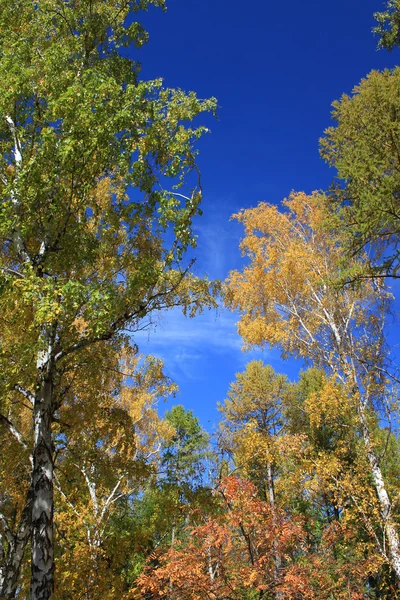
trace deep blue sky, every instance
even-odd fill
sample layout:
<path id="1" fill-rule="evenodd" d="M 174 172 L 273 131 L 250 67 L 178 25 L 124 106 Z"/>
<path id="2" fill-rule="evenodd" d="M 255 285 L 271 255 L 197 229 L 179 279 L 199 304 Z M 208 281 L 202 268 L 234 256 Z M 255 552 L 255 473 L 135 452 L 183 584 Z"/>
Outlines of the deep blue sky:
<path id="1" fill-rule="evenodd" d="M 320 0 L 288 0 L 280 3 L 257 0 L 245 3 L 238 0 L 169 0 L 167 13 L 153 9 L 140 18 L 150 34 L 150 43 L 134 55 L 143 63 L 142 79 L 162 77 L 166 86 L 196 91 L 199 97 L 216 96 L 219 103 L 218 120 L 205 119 L 212 132 L 201 140 L 199 161 L 205 197 L 203 205 L 204 215 L 195 223 L 199 238 L 196 270 L 198 274 L 208 273 L 211 278 L 225 278 L 230 270 L 241 265 L 238 245 L 241 234 L 241 226 L 229 220 L 230 214 L 263 201 L 278 203 L 294 189 L 309 192 L 329 186 L 335 173 L 323 163 L 318 154 L 318 139 L 330 122 L 330 104 L 344 93 L 348 93 L 369 71 L 394 66 L 399 60 L 399 52 L 376 51 L 377 38 L 372 35 L 373 13 L 383 9 L 383 0 L 338 0 L 331 2 Z M 277 352 L 243 354 L 235 326 L 236 317 L 222 309 L 218 315 L 210 313 L 192 321 L 184 320 L 177 312 L 164 317 L 154 332 L 136 338 L 142 351 L 164 358 L 167 373 L 180 385 L 181 394 L 176 401 L 195 411 L 204 426 L 210 429 L 217 419 L 216 403 L 224 400 L 229 384 L 250 359 L 256 357 L 272 364 L 275 369 L 295 378 L 298 367 L 281 361 Z"/>

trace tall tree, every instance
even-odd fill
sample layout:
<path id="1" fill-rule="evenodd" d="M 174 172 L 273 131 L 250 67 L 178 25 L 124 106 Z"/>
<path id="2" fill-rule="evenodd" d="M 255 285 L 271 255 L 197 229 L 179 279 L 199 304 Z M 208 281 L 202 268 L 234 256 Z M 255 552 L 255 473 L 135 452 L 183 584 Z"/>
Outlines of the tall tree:
<path id="1" fill-rule="evenodd" d="M 392 505 L 376 448 L 371 421 L 377 403 L 385 400 L 385 381 L 382 377 L 382 362 L 385 353 L 383 332 L 385 311 L 387 310 L 388 296 L 383 287 L 369 280 L 357 285 L 338 286 L 334 280 L 340 276 L 345 251 L 341 231 L 326 228 L 327 201 L 324 195 L 316 193 L 310 196 L 300 193 L 291 195 L 281 212 L 274 206 L 263 203 L 256 208 L 243 211 L 236 217 L 244 224 L 246 236 L 240 246 L 251 262 L 240 272 L 232 272 L 227 283 L 226 300 L 229 307 L 241 310 L 239 331 L 248 345 L 268 345 L 280 347 L 285 356 L 292 355 L 304 358 L 334 375 L 345 387 L 349 402 L 354 402 L 362 435 L 371 478 L 379 503 L 382 529 L 386 537 L 390 563 L 399 583 L 400 579 L 400 540 L 392 509 Z"/>
<path id="2" fill-rule="evenodd" d="M 287 386 L 286 376 L 277 374 L 271 366 L 265 365 L 260 361 L 252 361 L 246 367 L 245 371 L 236 375 L 236 381 L 230 385 L 228 396 L 224 403 L 220 408 L 224 418 L 221 425 L 224 448 L 228 447 L 235 458 L 235 463 L 240 472 L 245 474 L 262 490 L 264 498 L 270 503 L 272 520 L 277 522 L 275 487 L 275 481 L 277 466 L 277 454 L 275 442 L 283 426 L 283 420 L 281 400 Z M 282 557 L 278 550 L 278 544 L 273 540 L 272 545 L 274 557 L 274 577 L 277 587 L 283 564 Z M 281 592 L 277 591 L 274 597 L 278 599 L 282 598 Z"/>
<path id="3" fill-rule="evenodd" d="M 188 524 L 189 514 L 202 499 L 204 494 L 208 495 L 205 490 L 206 480 L 206 463 L 210 455 L 209 436 L 202 428 L 198 419 L 191 410 L 185 410 L 182 405 L 177 405 L 165 413 L 165 419 L 173 431 L 173 435 L 163 442 L 160 460 L 160 475 L 156 485 L 155 496 L 166 498 L 168 502 L 164 506 L 164 519 L 167 515 L 166 526 L 171 530 L 167 538 L 171 545 L 174 545 L 177 535 Z"/>
<path id="4" fill-rule="evenodd" d="M 273 484 L 275 465 L 274 439 L 282 429 L 283 423 L 281 400 L 287 386 L 286 376 L 277 374 L 271 366 L 265 365 L 260 361 L 252 361 L 246 367 L 245 371 L 236 375 L 236 380 L 230 386 L 227 397 L 219 409 L 223 416 L 221 424 L 221 444 L 234 455 L 236 467 L 245 475 L 262 487 L 265 496 L 274 504 L 274 493 Z"/>
<path id="5" fill-rule="evenodd" d="M 158 418 L 155 404 L 175 389 L 164 375 L 161 362 L 154 359 L 140 360 L 135 356 L 123 361 L 124 378 L 119 372 L 112 371 L 105 376 L 89 380 L 79 398 L 69 397 L 60 413 L 56 469 L 56 490 L 57 506 L 55 522 L 60 538 L 57 549 L 57 597 L 64 598 L 87 596 L 93 600 L 120 597 L 129 589 L 129 581 L 125 572 L 131 561 L 129 554 L 133 545 L 114 525 L 117 519 L 123 519 L 132 512 L 133 501 L 143 490 L 151 473 L 155 470 L 155 459 L 164 438 L 172 433 L 168 424 Z"/>
<path id="6" fill-rule="evenodd" d="M 172 426 L 174 433 L 169 442 L 164 442 L 163 447 L 161 461 L 161 467 L 164 471 L 166 481 L 180 485 L 189 484 L 201 481 L 202 465 L 209 451 L 209 436 L 202 428 L 198 419 L 191 410 L 187 410 L 181 405 L 177 405 L 165 413 L 165 419 Z"/>
<path id="7" fill-rule="evenodd" d="M 0 0 L 0 156 L 1 216 L 0 234 L 1 308 L 13 306 L 13 317 L 1 334 L 1 369 L 7 381 L 7 395 L 24 396 L 33 406 L 32 535 L 31 600 L 52 599 L 54 583 L 53 501 L 53 445 L 52 426 L 56 410 L 62 405 L 65 374 L 79 368 L 81 352 L 88 361 L 94 344 L 116 344 L 123 331 L 143 327 L 146 314 L 179 304 L 192 313 L 202 304 L 211 302 L 208 283 L 188 277 L 189 265 L 182 263 L 185 249 L 194 242 L 190 224 L 197 213 L 202 191 L 197 176 L 193 144 L 206 129 L 184 126 L 198 114 L 215 108 L 215 100 L 199 101 L 195 95 L 162 88 L 161 81 L 140 82 L 138 62 L 126 57 L 125 47 L 141 46 L 148 36 L 136 19 L 136 13 L 152 4 L 163 7 L 163 0 L 89 0 L 68 2 L 20 0 L 14 4 Z M 168 189 L 168 181 L 182 187 L 191 171 L 192 191 Z M 13 330 L 21 333 L 21 322 L 25 329 L 12 347 Z"/>
<path id="8" fill-rule="evenodd" d="M 301 374 L 299 382 L 291 386 L 290 393 L 286 395 L 287 407 L 285 411 L 287 419 L 286 429 L 293 435 L 302 436 L 302 443 L 296 455 L 289 456 L 277 485 L 280 499 L 284 508 L 305 515 L 310 542 L 314 549 L 309 562 L 318 570 L 318 562 L 325 559 L 326 571 L 320 581 L 322 586 L 329 586 L 339 598 L 347 587 L 373 589 L 370 594 L 387 589 L 387 594 L 377 597 L 393 597 L 396 588 L 392 576 L 388 577 L 384 535 L 377 496 L 373 485 L 363 442 L 354 398 L 349 397 L 344 386 L 320 370 L 310 369 Z M 388 444 L 386 451 L 382 442 L 386 433 L 370 420 L 370 427 L 374 429 L 375 450 L 380 459 L 380 464 L 388 490 L 395 496 L 396 492 L 393 488 L 398 467 L 392 465 L 389 473 L 387 467 L 389 448 L 393 440 L 386 437 Z M 397 510 L 393 504 L 393 517 L 397 522 Z M 328 549 L 334 544 L 334 552 Z"/>

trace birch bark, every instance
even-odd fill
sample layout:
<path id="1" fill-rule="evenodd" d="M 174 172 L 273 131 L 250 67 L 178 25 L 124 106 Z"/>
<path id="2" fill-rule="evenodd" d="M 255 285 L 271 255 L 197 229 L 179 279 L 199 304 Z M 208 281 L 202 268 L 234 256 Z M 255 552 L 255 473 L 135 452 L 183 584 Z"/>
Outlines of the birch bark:
<path id="1" fill-rule="evenodd" d="M 52 600 L 54 590 L 54 547 L 53 524 L 53 473 L 54 469 L 53 456 L 54 449 L 51 430 L 54 408 L 53 396 L 55 364 L 52 358 L 53 334 L 51 328 L 47 326 L 42 330 L 42 339 L 45 348 L 38 356 L 37 364 L 39 375 L 38 389 L 35 399 L 33 419 L 34 419 L 34 441 L 32 481 L 33 495 L 31 533 L 32 556 L 31 565 L 31 581 L 30 596 L 31 600 Z"/>
<path id="2" fill-rule="evenodd" d="M 389 549 L 389 555 L 399 586 L 400 578 L 400 541 L 396 525 L 393 519 L 391 508 L 391 502 L 388 495 L 379 461 L 373 446 L 364 407 L 360 402 L 360 404 L 358 412 L 365 446 L 370 467 L 374 486 L 379 502 L 381 517 L 383 521 Z"/>
<path id="3" fill-rule="evenodd" d="M 276 507 L 275 498 L 275 492 L 273 476 L 273 467 L 271 461 L 268 461 L 267 470 L 267 481 L 269 498 L 269 502 L 271 507 L 273 523 L 277 527 Z M 273 548 L 274 562 L 274 584 L 276 587 L 279 583 L 280 575 L 282 568 L 282 557 L 279 551 L 278 545 L 276 539 L 275 535 L 272 544 Z M 283 600 L 283 596 L 281 592 L 275 590 L 275 600 Z"/>

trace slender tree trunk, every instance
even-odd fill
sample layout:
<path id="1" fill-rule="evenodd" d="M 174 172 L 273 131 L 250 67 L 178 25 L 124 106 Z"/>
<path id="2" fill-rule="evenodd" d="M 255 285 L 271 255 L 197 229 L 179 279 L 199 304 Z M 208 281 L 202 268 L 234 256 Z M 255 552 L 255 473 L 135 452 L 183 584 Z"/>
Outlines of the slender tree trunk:
<path id="1" fill-rule="evenodd" d="M 34 437 L 32 483 L 31 546 L 32 546 L 30 600 L 52 600 L 54 588 L 53 506 L 53 448 L 51 427 L 54 409 L 53 396 L 53 379 L 55 368 L 52 352 L 55 335 L 55 326 L 48 323 L 42 325 L 39 338 L 40 348 L 37 359 L 37 368 L 38 376 L 33 415 L 34 425 Z M 37 275 L 43 277 L 42 271 L 37 269 L 28 251 L 18 224 L 19 220 L 18 211 L 20 203 L 17 191 L 11 190 L 11 200 L 15 209 L 16 223 L 12 231 L 13 244 L 17 255 L 22 264 L 34 267 Z M 14 139 L 14 160 L 17 174 L 22 165 L 21 145 L 18 141 L 15 122 L 10 116 L 6 116 L 6 120 L 9 126 L 11 134 Z M 40 253 L 46 249 L 45 237 L 42 241 Z"/>
<path id="2" fill-rule="evenodd" d="M 54 559 L 53 524 L 53 445 L 51 428 L 54 408 L 53 393 L 54 365 L 52 361 L 52 333 L 50 327 L 45 327 L 42 333 L 42 339 L 45 343 L 45 349 L 38 357 L 38 370 L 40 374 L 40 378 L 34 406 L 34 442 L 32 482 L 33 486 L 33 499 L 31 540 L 32 548 L 30 600 L 52 600 L 54 588 Z"/>
<path id="3" fill-rule="evenodd" d="M 391 503 L 386 489 L 384 480 L 377 456 L 372 443 L 364 405 L 360 402 L 358 411 L 364 443 L 366 448 L 368 460 L 370 465 L 372 478 L 374 486 L 379 502 L 381 516 L 384 523 L 386 537 L 388 544 L 389 556 L 391 560 L 391 565 L 396 576 L 398 585 L 400 587 L 400 541 L 396 525 L 393 519 L 391 511 Z"/>
<path id="4" fill-rule="evenodd" d="M 273 468 L 272 463 L 268 460 L 267 471 L 267 481 L 269 498 L 272 514 L 274 524 L 277 528 L 276 508 L 275 495 L 274 483 L 273 478 Z M 282 558 L 277 545 L 275 537 L 274 536 L 273 545 L 274 569 L 274 583 L 275 587 L 279 585 L 280 578 L 280 574 L 282 569 Z M 283 600 L 282 592 L 275 591 L 275 600 Z"/>
<path id="5" fill-rule="evenodd" d="M 273 469 L 272 465 L 270 461 L 268 461 L 267 470 L 267 476 L 268 494 L 270 505 L 273 511 L 274 513 L 275 511 L 275 493 L 273 477 Z"/>
<path id="6" fill-rule="evenodd" d="M 176 529 L 175 522 L 172 527 L 171 536 L 171 548 L 174 548 L 175 542 L 175 533 Z"/>
<path id="7" fill-rule="evenodd" d="M 18 528 L 11 542 L 8 547 L 7 555 L 4 561 L 4 565 L 1 570 L 0 583 L 0 598 L 4 600 L 12 600 L 15 596 L 22 562 L 31 530 L 31 525 L 32 503 L 33 497 L 32 488 L 30 488 L 27 494 L 26 503 L 19 522 Z"/>
<path id="8" fill-rule="evenodd" d="M 0 594 L 1 594 L 4 584 L 6 569 L 3 545 L 3 534 L 0 533 Z"/>
<path id="9" fill-rule="evenodd" d="M 208 571 L 211 585 L 214 581 L 214 573 L 212 565 L 211 546 L 207 546 L 207 553 L 208 567 Z"/>

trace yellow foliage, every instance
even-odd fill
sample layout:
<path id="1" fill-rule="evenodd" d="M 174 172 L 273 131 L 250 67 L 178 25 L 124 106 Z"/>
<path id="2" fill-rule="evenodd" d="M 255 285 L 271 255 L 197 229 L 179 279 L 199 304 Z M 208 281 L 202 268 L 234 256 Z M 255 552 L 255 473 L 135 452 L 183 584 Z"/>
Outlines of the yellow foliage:
<path id="1" fill-rule="evenodd" d="M 311 360 L 318 364 L 331 362 L 332 368 L 342 368 L 348 348 L 350 328 L 373 329 L 375 315 L 372 306 L 376 298 L 376 290 L 370 281 L 365 281 L 356 286 L 336 284 L 345 261 L 347 268 L 349 261 L 341 244 L 341 232 L 327 229 L 326 222 L 328 213 L 326 197 L 316 192 L 309 196 L 303 193 L 293 193 L 284 203 L 285 210 L 281 211 L 275 206 L 264 203 L 234 215 L 244 226 L 245 236 L 241 244 L 242 253 L 250 258 L 250 264 L 241 271 L 232 271 L 225 287 L 225 301 L 230 308 L 239 310 L 241 314 L 238 329 L 247 347 L 257 345 L 279 346 L 285 355 L 292 354 Z"/>

